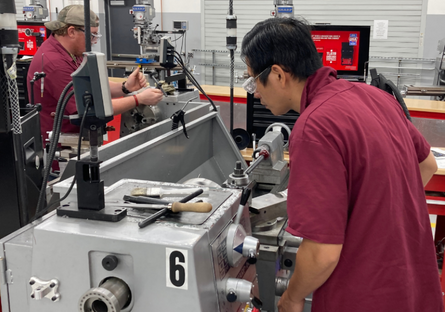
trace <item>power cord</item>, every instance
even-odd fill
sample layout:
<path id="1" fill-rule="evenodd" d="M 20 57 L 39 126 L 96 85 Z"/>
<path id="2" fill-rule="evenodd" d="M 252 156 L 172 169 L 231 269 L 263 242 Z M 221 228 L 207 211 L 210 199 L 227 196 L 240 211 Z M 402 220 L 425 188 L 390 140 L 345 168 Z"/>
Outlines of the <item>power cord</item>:
<path id="1" fill-rule="evenodd" d="M 183 70 L 185 74 L 196 88 L 207 98 L 213 107 L 215 112 L 217 109 L 214 103 L 202 88 L 198 82 L 195 78 L 190 72 L 185 65 L 180 54 L 176 51 L 173 52 L 175 53 L 174 57 L 177 61 L 180 66 Z"/>

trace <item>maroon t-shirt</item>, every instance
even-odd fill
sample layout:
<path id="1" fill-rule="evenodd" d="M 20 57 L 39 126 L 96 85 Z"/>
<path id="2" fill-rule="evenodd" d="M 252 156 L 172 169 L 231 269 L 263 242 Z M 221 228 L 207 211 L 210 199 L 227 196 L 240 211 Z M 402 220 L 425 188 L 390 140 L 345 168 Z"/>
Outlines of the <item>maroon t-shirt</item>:
<path id="1" fill-rule="evenodd" d="M 77 57 L 76 62 L 59 42 L 51 35 L 41 46 L 37 51 L 30 65 L 27 80 L 28 84 L 32 79 L 35 72 L 41 72 L 43 70 L 46 74 L 44 81 L 44 88 L 43 97 L 41 97 L 41 82 L 39 81 L 34 84 L 34 98 L 36 103 L 42 103 L 42 111 L 40 112 L 41 132 L 44 141 L 47 137 L 47 131 L 52 131 L 54 119 L 50 114 L 56 111 L 57 103 L 63 90 L 70 81 L 72 81 L 71 75 L 80 65 L 82 61 L 82 57 Z M 79 127 L 72 125 L 68 120 L 64 120 L 62 124 L 62 133 L 79 133 Z M 64 115 L 71 115 L 77 112 L 74 95 L 67 105 Z M 28 94 L 31 101 L 31 90 L 29 89 Z M 42 66 L 42 53 L 43 55 L 43 69 Z"/>
<path id="2" fill-rule="evenodd" d="M 294 126 L 290 140 L 290 175 L 288 197 L 289 232 L 293 235 L 328 244 L 343 244 L 340 260 L 332 275 L 313 295 L 312 312 L 417 312 L 421 311 L 440 312 L 444 310 L 430 222 L 419 168 L 419 164 L 429 155 L 430 146 L 414 126 L 406 119 L 400 106 L 389 94 L 371 86 L 336 79 L 336 71 L 324 66 L 307 80 L 301 100 L 301 115 Z"/>

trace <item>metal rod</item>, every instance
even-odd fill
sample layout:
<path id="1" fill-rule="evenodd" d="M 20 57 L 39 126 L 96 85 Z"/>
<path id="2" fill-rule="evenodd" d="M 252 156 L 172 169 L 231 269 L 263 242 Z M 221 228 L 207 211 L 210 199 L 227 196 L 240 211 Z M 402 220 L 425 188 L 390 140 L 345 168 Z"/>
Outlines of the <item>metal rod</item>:
<path id="1" fill-rule="evenodd" d="M 90 52 L 91 50 L 91 35 L 90 12 L 90 1 L 88 0 L 84 0 L 84 17 L 85 23 L 84 21 L 85 27 L 85 44 L 86 52 Z"/>
<path id="2" fill-rule="evenodd" d="M 264 159 L 264 155 L 260 155 L 258 158 L 253 161 L 247 169 L 246 168 L 245 174 L 249 175 Z"/>
<path id="3" fill-rule="evenodd" d="M 230 50 L 231 63 L 230 74 L 230 133 L 233 137 L 234 121 L 234 50 Z"/>
<path id="4" fill-rule="evenodd" d="M 216 75 L 215 70 L 215 66 L 212 66 L 212 84 L 215 85 Z M 216 61 L 215 56 L 215 52 L 212 52 L 212 64 L 215 64 Z"/>

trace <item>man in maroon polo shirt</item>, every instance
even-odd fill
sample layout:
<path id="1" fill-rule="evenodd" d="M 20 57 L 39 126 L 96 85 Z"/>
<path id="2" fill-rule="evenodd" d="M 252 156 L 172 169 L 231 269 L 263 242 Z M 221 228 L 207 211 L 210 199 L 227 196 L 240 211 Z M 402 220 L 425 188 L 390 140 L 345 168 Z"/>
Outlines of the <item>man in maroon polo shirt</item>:
<path id="1" fill-rule="evenodd" d="M 47 137 L 47 132 L 53 130 L 53 117 L 60 95 L 67 84 L 72 80 L 71 75 L 80 65 L 83 59 L 82 54 L 85 50 L 84 7 L 80 5 L 70 5 L 60 11 L 57 21 L 48 22 L 44 25 L 52 31 L 52 35 L 46 40 L 38 50 L 31 63 L 28 74 L 28 83 L 33 77 L 33 73 L 42 71 L 46 72 L 43 94 L 41 92 L 41 83 L 34 83 L 34 90 L 29 90 L 29 98 L 31 98 L 30 92 L 34 92 L 35 101 L 42 104 L 42 109 L 40 113 L 41 131 L 44 141 Z M 145 77 L 136 69 L 129 77 L 127 81 L 123 84 L 110 81 L 110 90 L 113 98 L 112 102 L 114 114 L 117 115 L 131 109 L 140 104 L 149 105 L 155 105 L 162 99 L 163 95 L 159 89 L 147 89 L 133 97 L 117 98 L 146 86 Z M 94 12 L 90 10 L 91 38 L 92 44 L 96 43 L 100 36 L 98 32 L 99 20 Z M 70 124 L 69 120 L 64 120 L 62 126 L 62 133 L 78 133 L 80 127 Z M 66 108 L 65 115 L 74 115 L 77 111 L 74 97 L 72 97 Z"/>
<path id="2" fill-rule="evenodd" d="M 280 312 L 303 312 L 304 298 L 313 291 L 312 312 L 440 312 L 444 310 L 434 246 L 423 187 L 438 168 L 427 142 L 407 118 L 394 98 L 385 92 L 362 83 L 353 83 L 336 78 L 336 71 L 329 67 L 323 67 L 311 37 L 308 25 L 293 19 L 271 19 L 259 23 L 243 38 L 242 55 L 246 62 L 251 79 L 244 84 L 275 115 L 284 114 L 292 109 L 301 114 L 294 127 L 290 139 L 290 175 L 288 193 L 288 233 L 304 238 L 295 259 L 295 269 L 286 292 L 282 296 L 278 306 Z"/>

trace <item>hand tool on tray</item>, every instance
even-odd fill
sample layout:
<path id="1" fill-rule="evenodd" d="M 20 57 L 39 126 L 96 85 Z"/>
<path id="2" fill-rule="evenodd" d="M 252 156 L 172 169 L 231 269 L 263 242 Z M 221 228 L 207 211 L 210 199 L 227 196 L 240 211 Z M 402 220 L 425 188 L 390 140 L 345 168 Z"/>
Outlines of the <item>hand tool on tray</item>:
<path id="1" fill-rule="evenodd" d="M 199 190 L 200 188 L 179 188 L 173 189 L 158 187 L 152 187 L 150 188 L 136 188 L 131 191 L 131 196 L 137 196 L 154 197 L 158 198 L 171 197 L 182 197 L 195 191 Z M 204 191 L 200 195 L 208 196 L 209 190 L 208 188 L 201 188 Z"/>
<path id="2" fill-rule="evenodd" d="M 154 223 L 158 218 L 168 213 L 169 209 L 168 208 L 164 208 L 138 223 L 139 228 L 143 228 L 150 224 Z M 184 204 L 203 193 L 203 189 L 200 189 L 185 197 L 178 202 L 178 204 Z M 198 211 L 201 212 L 207 212 L 211 211 L 212 207 L 211 204 L 207 203 L 194 203 L 194 209 L 196 209 L 196 205 L 200 205 L 198 206 Z M 206 206 L 205 207 L 201 206 L 202 204 L 206 204 Z M 173 208 L 173 204 L 171 204 L 172 206 L 172 210 Z M 176 208 L 179 205 L 175 205 Z"/>

